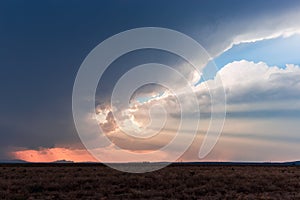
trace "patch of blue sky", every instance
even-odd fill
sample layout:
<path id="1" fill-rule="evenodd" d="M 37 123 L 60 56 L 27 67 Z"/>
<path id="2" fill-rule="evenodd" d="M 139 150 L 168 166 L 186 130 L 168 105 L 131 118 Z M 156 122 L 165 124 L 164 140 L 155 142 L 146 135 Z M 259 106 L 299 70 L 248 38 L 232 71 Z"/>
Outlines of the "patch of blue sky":
<path id="1" fill-rule="evenodd" d="M 298 34 L 293 36 L 287 37 L 282 37 L 254 42 L 244 43 L 238 45 L 234 45 L 233 47 L 222 54 L 218 57 L 214 59 L 215 62 L 218 68 L 222 68 L 225 65 L 233 61 L 242 60 L 242 59 L 251 61 L 255 62 L 259 62 L 261 61 L 267 63 L 270 67 L 275 65 L 279 67 L 285 67 L 286 64 L 300 64 L 300 35 Z"/>
<path id="2" fill-rule="evenodd" d="M 281 68 L 284 68 L 286 64 L 293 64 L 300 65 L 300 34 L 298 34 L 288 37 L 281 37 L 273 39 L 268 39 L 255 42 L 242 43 L 234 46 L 220 55 L 214 59 L 214 64 L 212 61 L 207 65 L 203 71 L 203 78 L 196 85 L 205 80 L 211 79 L 216 75 L 215 64 L 218 70 L 222 68 L 227 64 L 235 61 L 246 60 L 256 62 L 265 62 L 269 66 L 277 66 Z"/>
<path id="3" fill-rule="evenodd" d="M 165 93 L 163 92 L 158 93 L 157 95 L 153 96 L 141 96 L 136 98 L 136 101 L 140 103 L 145 103 L 153 99 L 160 97 Z"/>

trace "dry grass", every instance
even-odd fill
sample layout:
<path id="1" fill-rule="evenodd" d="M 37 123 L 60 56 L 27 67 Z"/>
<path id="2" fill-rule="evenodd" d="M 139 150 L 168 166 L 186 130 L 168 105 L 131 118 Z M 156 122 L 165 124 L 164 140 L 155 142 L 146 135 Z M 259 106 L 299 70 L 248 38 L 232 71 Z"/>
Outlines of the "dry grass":
<path id="1" fill-rule="evenodd" d="M 142 174 L 131 174 L 119 172 L 104 166 L 92 164 L 87 165 L 65 164 L 54 164 L 52 165 L 0 165 L 0 199 L 144 199 L 148 198 L 155 199 L 300 199 L 300 167 L 292 166 L 288 167 L 284 166 L 199 166 L 194 165 L 186 166 L 171 166 L 155 172 Z"/>

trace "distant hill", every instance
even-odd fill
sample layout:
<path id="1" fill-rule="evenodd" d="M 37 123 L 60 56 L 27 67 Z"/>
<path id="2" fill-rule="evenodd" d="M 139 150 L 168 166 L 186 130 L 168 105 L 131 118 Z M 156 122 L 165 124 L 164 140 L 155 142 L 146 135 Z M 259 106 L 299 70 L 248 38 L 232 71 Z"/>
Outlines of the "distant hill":
<path id="1" fill-rule="evenodd" d="M 75 163 L 73 161 L 63 160 L 58 160 L 53 162 L 51 163 Z"/>
<path id="2" fill-rule="evenodd" d="M 129 165 L 136 164 L 148 165 L 157 164 L 163 164 L 182 165 L 242 165 L 253 166 L 257 165 L 274 166 L 300 166 L 300 161 L 292 161 L 290 162 L 177 162 L 173 163 L 163 162 L 150 162 L 134 163 L 136 162 L 128 163 L 117 163 L 120 164 L 126 164 L 124 165 L 131 164 Z M 22 160 L 14 159 L 12 160 L 0 160 L 0 164 L 19 164 L 26 163 L 31 164 L 29 163 L 36 164 L 44 164 L 42 163 L 48 164 L 46 163 L 51 164 L 51 163 L 56 164 L 66 164 L 70 163 L 79 164 L 101 164 L 98 162 L 77 162 L 66 160 L 59 160 L 51 162 L 29 162 Z M 106 163 L 109 164 L 114 164 L 112 163 Z"/>
<path id="3" fill-rule="evenodd" d="M 291 162 L 286 162 L 286 164 L 293 165 L 300 166 L 300 161 L 295 161 Z"/>
<path id="4" fill-rule="evenodd" d="M 27 163 L 27 161 L 15 159 L 13 160 L 0 160 L 0 163 L 17 163 L 15 164 L 20 163 Z"/>
<path id="5" fill-rule="evenodd" d="M 13 164 L 16 163 L 14 164 L 29 163 L 74 163 L 73 161 L 63 160 L 59 160 L 51 162 L 29 162 L 22 160 L 15 159 L 11 160 L 0 160 L 0 163 L 6 164 L 4 163 L 11 164 L 9 163 Z"/>

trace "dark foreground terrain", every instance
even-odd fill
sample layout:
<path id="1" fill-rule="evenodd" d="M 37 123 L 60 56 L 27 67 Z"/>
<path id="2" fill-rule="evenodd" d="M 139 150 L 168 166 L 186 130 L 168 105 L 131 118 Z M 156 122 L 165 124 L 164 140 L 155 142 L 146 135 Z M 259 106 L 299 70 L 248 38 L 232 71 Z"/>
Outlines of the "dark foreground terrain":
<path id="1" fill-rule="evenodd" d="M 132 174 L 120 172 L 109 168 L 99 164 L 2 164 L 0 167 L 0 199 L 142 199 L 146 198 L 155 199 L 300 199 L 300 166 L 266 166 L 202 165 L 172 165 L 155 172 L 140 174 Z"/>

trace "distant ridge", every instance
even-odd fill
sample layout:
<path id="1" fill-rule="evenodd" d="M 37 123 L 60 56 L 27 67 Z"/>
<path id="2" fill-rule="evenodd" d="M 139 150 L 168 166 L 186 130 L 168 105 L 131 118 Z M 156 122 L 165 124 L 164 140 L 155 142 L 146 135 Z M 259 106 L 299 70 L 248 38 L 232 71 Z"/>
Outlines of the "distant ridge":
<path id="1" fill-rule="evenodd" d="M 177 166 L 180 165 L 212 165 L 231 166 L 300 166 L 300 161 L 291 161 L 287 162 L 176 162 L 172 163 L 168 162 L 138 162 L 118 163 L 104 163 L 104 164 L 123 165 L 136 165 L 134 164 L 141 165 L 168 165 L 168 164 Z"/>
<path id="2" fill-rule="evenodd" d="M 74 163 L 73 161 L 63 160 L 59 160 L 51 162 L 29 162 L 22 160 L 14 159 L 12 160 L 0 160 L 0 163 L 4 163 L 2 164 L 9 163 L 7 164 L 12 163 L 12 164 L 14 163 L 18 164 L 23 163 Z"/>
<path id="3" fill-rule="evenodd" d="M 74 161 L 62 160 L 58 160 L 53 162 L 51 163 L 74 163 Z"/>
<path id="4" fill-rule="evenodd" d="M 287 162 L 287 164 L 296 165 L 296 166 L 300 166 L 300 161 L 295 161 L 293 162 Z"/>
<path id="5" fill-rule="evenodd" d="M 300 166 L 300 161 L 279 162 L 176 162 L 172 163 L 168 162 L 138 162 L 118 163 L 111 163 L 91 162 L 77 162 L 66 160 L 59 160 L 51 162 L 26 162 L 28 161 L 13 159 L 15 160 L 0 160 L 0 164 L 29 164 L 84 164 L 105 164 L 126 165 L 158 165 L 156 164 L 161 165 L 159 164 L 166 165 L 215 165 L 231 166 L 229 165 L 241 166 L 290 166 Z"/>
<path id="6" fill-rule="evenodd" d="M 274 166 L 300 166 L 300 161 L 293 161 L 289 162 L 177 162 L 173 164 L 179 164 L 201 165 L 254 165 L 252 166 L 259 165 L 264 165 L 269 166 L 267 165 Z"/>
<path id="7" fill-rule="evenodd" d="M 0 160 L 0 163 L 27 163 L 27 161 L 15 159 L 13 160 Z"/>

